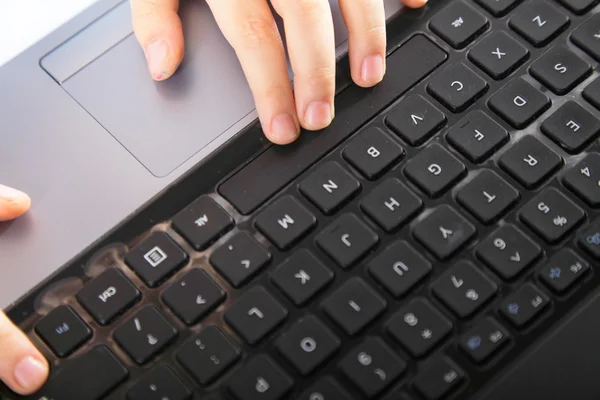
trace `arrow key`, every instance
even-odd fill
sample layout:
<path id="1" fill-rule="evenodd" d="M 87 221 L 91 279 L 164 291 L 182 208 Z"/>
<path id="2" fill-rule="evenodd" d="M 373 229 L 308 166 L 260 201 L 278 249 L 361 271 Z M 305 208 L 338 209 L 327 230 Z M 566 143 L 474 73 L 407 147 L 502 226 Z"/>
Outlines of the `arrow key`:
<path id="1" fill-rule="evenodd" d="M 408 97 L 403 101 L 389 113 L 386 119 L 387 125 L 393 130 L 405 141 L 414 146 L 422 144 L 445 125 L 446 121 L 445 115 L 435 106 L 420 95 L 413 95 Z"/>

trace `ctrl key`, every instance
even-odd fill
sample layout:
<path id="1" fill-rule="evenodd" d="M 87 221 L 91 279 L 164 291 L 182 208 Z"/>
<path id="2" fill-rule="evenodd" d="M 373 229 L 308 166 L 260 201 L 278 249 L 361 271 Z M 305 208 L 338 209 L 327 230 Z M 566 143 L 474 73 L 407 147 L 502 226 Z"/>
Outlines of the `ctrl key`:
<path id="1" fill-rule="evenodd" d="M 293 381 L 270 357 L 263 355 L 259 355 L 249 361 L 239 370 L 232 376 L 227 386 L 228 391 L 238 400 L 276 400 L 283 399 L 286 394 L 290 391 L 293 385 Z"/>

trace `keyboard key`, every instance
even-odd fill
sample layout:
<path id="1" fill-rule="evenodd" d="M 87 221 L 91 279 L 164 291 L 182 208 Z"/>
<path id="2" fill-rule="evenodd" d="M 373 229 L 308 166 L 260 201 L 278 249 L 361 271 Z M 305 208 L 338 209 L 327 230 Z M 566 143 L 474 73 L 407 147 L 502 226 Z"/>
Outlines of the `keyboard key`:
<path id="1" fill-rule="evenodd" d="M 69 355 L 92 337 L 92 331 L 87 325 L 75 312 L 70 306 L 63 305 L 54 309 L 40 320 L 35 327 L 35 331 L 40 337 L 52 350 L 56 354 L 60 357 L 65 357 Z"/>
<path id="2" fill-rule="evenodd" d="M 529 58 L 529 50 L 508 34 L 502 31 L 493 32 L 471 50 L 468 55 L 470 60 L 494 79 L 498 80 L 503 79 L 515 70 Z"/>
<path id="3" fill-rule="evenodd" d="M 123 348 L 134 361 L 139 364 L 144 364 L 149 361 L 174 341 L 178 334 L 177 330 L 164 318 L 154 306 L 149 305 L 144 307 L 117 329 L 114 334 L 114 338 L 121 348 Z"/>
<path id="4" fill-rule="evenodd" d="M 573 12 L 577 14 L 582 15 L 586 13 L 591 10 L 594 6 L 600 2 L 600 0 L 558 0 L 561 4 L 569 9 Z"/>
<path id="5" fill-rule="evenodd" d="M 175 356 L 177 360 L 185 369 L 200 385 L 205 386 L 211 384 L 235 363 L 240 357 L 240 350 L 224 335 L 220 329 L 215 326 L 210 326 L 203 329 L 198 335 L 194 336 L 183 345 L 177 352 Z"/>
<path id="6" fill-rule="evenodd" d="M 361 185 L 355 178 L 335 161 L 330 161 L 317 167 L 309 176 L 300 183 L 299 188 L 301 192 L 326 214 L 332 214 L 348 200 L 360 190 Z"/>
<path id="7" fill-rule="evenodd" d="M 459 344 L 461 350 L 472 360 L 479 365 L 487 360 L 509 342 L 510 338 L 508 331 L 493 319 L 488 317 L 476 323 L 474 327 L 460 337 Z"/>
<path id="8" fill-rule="evenodd" d="M 442 205 L 437 208 L 423 220 L 418 223 L 414 229 L 413 234 L 416 239 L 439 259 L 442 260 L 448 259 L 470 241 L 476 233 L 476 229 L 470 222 L 448 205 Z"/>
<path id="9" fill-rule="evenodd" d="M 407 163 L 404 171 L 407 177 L 411 179 L 416 185 L 431 197 L 438 197 L 456 183 L 460 179 L 465 175 L 466 169 L 465 165 L 441 146 L 436 143 L 429 146 L 421 151 Z"/>
<path id="10" fill-rule="evenodd" d="M 600 15 L 594 15 L 573 32 L 571 36 L 571 41 L 595 59 L 600 61 L 600 42 L 596 36 L 600 29 Z"/>
<path id="11" fill-rule="evenodd" d="M 378 243 L 379 239 L 376 233 L 372 230 L 363 222 L 353 214 L 344 214 L 317 236 L 316 241 L 317 245 L 340 266 L 343 268 L 347 268 L 353 265 L 360 259 Z"/>
<path id="12" fill-rule="evenodd" d="M 281 400 L 290 391 L 293 385 L 293 380 L 269 357 L 262 354 L 251 359 L 239 370 L 234 374 L 228 382 L 227 387 L 228 391 L 238 400 Z"/>
<path id="13" fill-rule="evenodd" d="M 288 331 L 282 334 L 275 343 L 276 349 L 282 354 L 284 358 L 294 366 L 301 375 L 305 376 L 311 373 L 334 354 L 338 350 L 341 345 L 339 338 L 334 335 L 334 333 L 313 316 L 308 316 L 293 324 Z"/>
<path id="14" fill-rule="evenodd" d="M 243 294 L 231 308 L 224 314 L 225 320 L 248 344 L 255 345 L 280 325 L 288 317 L 288 311 L 282 306 L 262 287 L 254 287 Z"/>
<path id="15" fill-rule="evenodd" d="M 173 228 L 185 238 L 192 247 L 199 251 L 205 249 L 213 243 L 233 227 L 234 221 L 230 215 L 210 197 L 206 196 L 202 196 L 187 207 L 173 218 Z"/>
<path id="16" fill-rule="evenodd" d="M 369 128 L 362 133 L 351 142 L 343 151 L 343 157 L 366 177 L 372 180 L 377 178 L 401 158 L 404 152 L 401 146 L 380 130 L 375 128 Z"/>
<path id="17" fill-rule="evenodd" d="M 429 28 L 456 49 L 460 49 L 465 47 L 484 31 L 489 26 L 489 22 L 486 17 L 461 0 L 453 2 L 445 8 L 436 16 L 432 20 Z"/>
<path id="18" fill-rule="evenodd" d="M 487 82 L 463 63 L 459 63 L 450 66 L 433 77 L 427 87 L 429 93 L 442 103 L 450 110 L 454 112 L 462 112 L 472 104 L 486 92 L 488 88 Z"/>
<path id="19" fill-rule="evenodd" d="M 162 297 L 165 304 L 183 321 L 189 325 L 194 325 L 203 317 L 224 301 L 226 296 L 224 291 L 202 270 L 198 268 L 189 270 L 184 276 L 165 291 Z"/>
<path id="20" fill-rule="evenodd" d="M 43 388 L 34 395 L 32 399 L 58 399 L 97 400 L 101 400 L 129 376 L 129 372 L 105 345 L 98 345 L 68 363 L 53 374 Z"/>
<path id="21" fill-rule="evenodd" d="M 326 377 L 320 379 L 301 395 L 297 400 L 353 400 L 346 390 L 331 377 Z"/>
<path id="22" fill-rule="evenodd" d="M 476 252 L 477 257 L 483 261 L 486 265 L 503 278 L 507 280 L 513 279 L 528 267 L 541 256 L 542 252 L 541 248 L 528 237 L 512 225 L 506 225 L 503 226 L 486 239 L 477 247 Z"/>
<path id="23" fill-rule="evenodd" d="M 519 218 L 530 228 L 549 243 L 555 243 L 563 238 L 585 218 L 585 212 L 581 209 L 573 202 L 555 188 L 549 188 L 544 190 L 523 207 L 519 213 Z"/>
<path id="24" fill-rule="evenodd" d="M 369 194 L 364 199 L 361 203 L 361 209 L 388 233 L 395 231 L 407 222 L 419 212 L 423 206 L 423 201 L 409 189 L 398 178 L 390 178 L 377 187 Z"/>
<path id="25" fill-rule="evenodd" d="M 132 248 L 125 258 L 125 261 L 144 282 L 150 287 L 157 287 L 165 280 L 176 272 L 187 263 L 189 257 L 165 232 L 152 232 L 144 241 Z"/>
<path id="26" fill-rule="evenodd" d="M 525 187 L 530 189 L 540 184 L 562 166 L 563 162 L 562 158 L 552 150 L 532 136 L 527 135 L 513 146 L 500 158 L 499 165 L 521 184 Z"/>
<path id="27" fill-rule="evenodd" d="M 573 287 L 575 283 L 589 271 L 589 264 L 571 250 L 562 249 L 552 257 L 538 274 L 539 278 L 553 291 L 560 294 L 565 292 Z"/>
<path id="28" fill-rule="evenodd" d="M 494 172 L 486 169 L 481 171 L 474 179 L 456 193 L 458 202 L 481 221 L 486 224 L 492 223 L 508 210 L 519 200 L 520 196 L 519 192 L 512 186 Z"/>
<path id="29" fill-rule="evenodd" d="M 438 400 L 443 398 L 458 387 L 464 378 L 464 373 L 452 362 L 448 359 L 442 356 L 438 356 L 424 365 L 421 371 L 416 377 L 413 383 L 418 392 L 422 394 L 427 400 Z"/>
<path id="30" fill-rule="evenodd" d="M 107 325 L 133 305 L 141 296 L 140 292 L 117 268 L 112 268 L 107 270 L 97 277 L 86 284 L 83 288 L 77 295 L 77 299 L 90 314 L 102 325 Z"/>
<path id="31" fill-rule="evenodd" d="M 237 288 L 243 285 L 270 262 L 272 256 L 267 251 L 246 232 L 238 232 L 223 245 L 214 251 L 210 257 L 210 262 L 215 269 L 223 276 L 227 279 L 230 284 Z"/>
<path id="32" fill-rule="evenodd" d="M 587 145 L 599 135 L 600 131 L 600 120 L 574 101 L 568 101 L 563 105 L 541 125 L 541 129 L 544 133 L 568 152 L 572 154 L 578 153 Z"/>
<path id="33" fill-rule="evenodd" d="M 282 250 L 288 249 L 312 229 L 316 225 L 317 221 L 315 216 L 295 198 L 291 196 L 284 196 L 269 206 L 262 212 L 258 216 L 255 223 L 258 229 Z"/>
<path id="34" fill-rule="evenodd" d="M 491 97 L 488 103 L 489 107 L 515 128 L 522 129 L 529 125 L 551 106 L 551 101 L 548 97 L 521 78 L 516 78 L 510 82 Z"/>
<path id="35" fill-rule="evenodd" d="M 584 230 L 579 236 L 579 245 L 595 258 L 600 260 L 600 219 L 597 219 Z"/>
<path id="36" fill-rule="evenodd" d="M 545 46 L 566 28 L 570 21 L 568 16 L 563 11 L 543 0 L 538 0 L 522 7 L 509 22 L 510 27 L 517 32 L 535 46 L 540 47 Z"/>
<path id="37" fill-rule="evenodd" d="M 401 344 L 415 357 L 419 358 L 425 355 L 444 339 L 452 331 L 452 323 L 438 311 L 428 302 L 422 299 L 418 299 L 405 306 L 388 321 L 387 326 L 387 330 L 390 335 Z"/>
<path id="38" fill-rule="evenodd" d="M 169 367 L 162 365 L 155 368 L 145 377 L 134 385 L 127 394 L 127 400 L 190 400 L 192 393 L 175 375 Z"/>
<path id="39" fill-rule="evenodd" d="M 451 144 L 470 160 L 475 163 L 482 162 L 494 153 L 505 143 L 509 140 L 509 135 L 506 129 L 505 129 L 486 114 L 479 110 L 475 110 L 450 129 L 446 137 L 449 143 Z"/>
<path id="40" fill-rule="evenodd" d="M 273 273 L 271 277 L 273 284 L 287 296 L 295 305 L 300 306 L 304 305 L 329 284 L 333 280 L 334 276 L 333 272 L 326 267 L 308 250 L 303 249 L 296 252 L 288 259 L 281 264 Z"/>
<path id="41" fill-rule="evenodd" d="M 407 365 L 405 361 L 398 357 L 394 352 L 382 339 L 374 337 L 368 337 L 361 344 L 356 347 L 345 356 L 340 363 L 340 369 L 347 379 L 353 382 L 367 398 L 372 398 L 378 395 L 400 377 L 406 369 Z"/>
<path id="42" fill-rule="evenodd" d="M 476 0 L 477 4 L 478 3 L 496 17 L 501 17 L 505 16 L 509 12 L 520 4 L 524 0 Z"/>
<path id="43" fill-rule="evenodd" d="M 534 77 L 555 93 L 559 95 L 563 95 L 568 93 L 592 73 L 592 66 L 586 62 L 563 45 L 555 47 L 534 63 L 532 65 L 529 71 Z"/>
<path id="44" fill-rule="evenodd" d="M 370 274 L 395 297 L 401 297 L 405 295 L 427 276 L 431 273 L 432 267 L 431 263 L 404 241 L 399 241 L 389 246 L 380 254 L 374 258 L 368 263 L 367 267 Z"/>
<path id="45" fill-rule="evenodd" d="M 514 325 L 519 328 L 523 327 L 534 319 L 537 318 L 550 302 L 549 298 L 530 283 L 526 283 L 523 287 L 508 297 L 502 304 L 500 308 L 501 314 L 509 320 Z"/>
<path id="46" fill-rule="evenodd" d="M 387 306 L 387 302 L 365 282 L 360 278 L 356 277 L 348 280 L 328 298 L 323 302 L 321 306 L 327 316 L 338 324 L 347 334 L 353 336 L 361 331 L 385 310 Z"/>
<path id="47" fill-rule="evenodd" d="M 386 124 L 406 142 L 413 146 L 419 145 L 423 143 L 440 130 L 445 124 L 447 120 L 445 115 L 435 106 L 423 97 L 419 95 L 410 95 L 405 99 L 388 114 L 386 118 Z"/>
<path id="48" fill-rule="evenodd" d="M 593 82 L 586 86 L 582 93 L 583 97 L 597 109 L 600 109 L 600 79 L 595 79 Z"/>
<path id="49" fill-rule="evenodd" d="M 479 309 L 495 295 L 498 289 L 497 284 L 487 277 L 472 264 L 466 261 L 461 261 L 438 278 L 432 285 L 432 290 L 435 295 L 458 316 L 462 318 L 469 317 Z"/>

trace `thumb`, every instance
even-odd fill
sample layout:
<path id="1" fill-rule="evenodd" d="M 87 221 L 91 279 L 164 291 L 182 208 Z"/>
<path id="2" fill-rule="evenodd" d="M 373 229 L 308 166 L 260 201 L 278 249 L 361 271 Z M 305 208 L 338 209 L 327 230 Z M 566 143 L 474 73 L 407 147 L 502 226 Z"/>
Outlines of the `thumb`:
<path id="1" fill-rule="evenodd" d="M 29 196 L 22 192 L 0 184 L 0 221 L 11 220 L 20 216 L 27 212 L 31 204 Z"/>
<path id="2" fill-rule="evenodd" d="M 0 380 L 4 382 L 13 391 L 21 395 L 28 395 L 37 391 L 46 382 L 49 372 L 48 362 L 29 340 L 25 334 L 21 331 L 8 319 L 4 313 L 0 311 L 0 347 L 2 350 L 2 355 L 0 359 Z"/>

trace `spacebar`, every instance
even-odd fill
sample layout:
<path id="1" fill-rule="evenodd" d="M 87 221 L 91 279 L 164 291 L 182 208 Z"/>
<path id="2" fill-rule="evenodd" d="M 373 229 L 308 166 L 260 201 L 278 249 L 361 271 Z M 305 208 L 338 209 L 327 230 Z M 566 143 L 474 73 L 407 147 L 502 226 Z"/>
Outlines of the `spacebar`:
<path id="1" fill-rule="evenodd" d="M 481 400 L 532 399 L 557 400 L 595 400 L 600 399 L 600 381 L 598 377 L 600 373 L 600 294 L 597 294 L 580 309 L 559 328 L 543 341 L 511 371 L 483 393 L 475 398 Z"/>
<path id="2" fill-rule="evenodd" d="M 447 54 L 431 41 L 423 35 L 419 34 L 411 38 L 388 57 L 386 78 L 378 85 L 369 89 L 363 89 L 356 85 L 351 85 L 336 97 L 336 117 L 329 127 L 318 133 L 303 132 L 299 140 L 294 144 L 287 146 L 273 146 L 266 151 L 218 187 L 219 193 L 235 206 L 243 214 L 249 214 L 361 126 L 379 113 L 392 102 L 414 86 L 438 67 L 446 60 Z"/>

